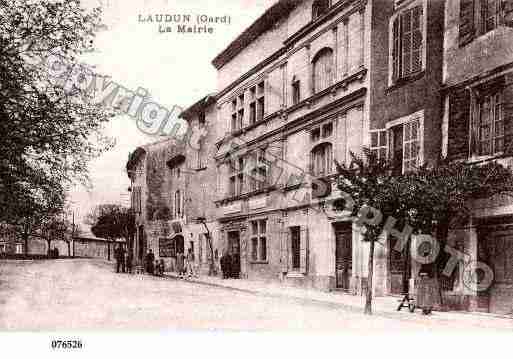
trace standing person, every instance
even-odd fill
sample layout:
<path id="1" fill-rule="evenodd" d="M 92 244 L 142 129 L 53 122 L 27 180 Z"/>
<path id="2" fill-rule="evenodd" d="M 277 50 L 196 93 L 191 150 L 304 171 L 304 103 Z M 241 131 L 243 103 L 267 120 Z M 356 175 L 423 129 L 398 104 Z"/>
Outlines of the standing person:
<path id="1" fill-rule="evenodd" d="M 147 254 L 146 257 L 146 269 L 147 273 L 152 274 L 154 273 L 154 263 L 155 257 L 152 251 L 152 249 L 149 249 Z"/>
<path id="2" fill-rule="evenodd" d="M 183 252 L 179 252 L 177 255 L 176 262 L 176 268 L 179 278 L 183 278 L 184 276 L 185 269 L 184 264 L 184 256 Z"/>
<path id="3" fill-rule="evenodd" d="M 120 255 L 121 267 L 122 273 L 126 273 L 126 269 L 125 256 L 126 252 L 123 246 L 123 245 L 120 244 Z"/>
<path id="4" fill-rule="evenodd" d="M 133 255 L 131 250 L 128 250 L 126 256 L 126 265 L 127 273 L 132 274 L 132 269 Z"/>
<path id="5" fill-rule="evenodd" d="M 220 263 L 222 274 L 222 278 L 225 279 L 229 278 L 230 276 L 230 263 L 231 259 L 229 254 L 228 251 L 224 251 L 223 254 L 220 259 Z"/>
<path id="6" fill-rule="evenodd" d="M 233 251 L 231 255 L 231 266 L 230 270 L 231 274 L 231 278 L 239 278 L 240 274 L 240 256 L 238 252 Z"/>
<path id="7" fill-rule="evenodd" d="M 118 273 L 120 272 L 121 264 L 121 250 L 119 246 L 117 246 L 114 252 L 114 255 L 116 263 L 116 273 Z"/>
<path id="8" fill-rule="evenodd" d="M 188 251 L 186 259 L 187 273 L 188 277 L 190 278 L 194 276 L 194 277 L 198 277 L 197 276 L 194 269 L 194 255 L 192 251 L 192 248 L 189 248 Z"/>

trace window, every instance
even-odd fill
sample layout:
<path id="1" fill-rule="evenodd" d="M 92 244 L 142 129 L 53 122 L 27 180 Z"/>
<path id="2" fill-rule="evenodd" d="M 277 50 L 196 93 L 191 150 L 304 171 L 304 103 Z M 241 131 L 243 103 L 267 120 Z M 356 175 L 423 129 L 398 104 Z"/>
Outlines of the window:
<path id="1" fill-rule="evenodd" d="M 16 254 L 23 254 L 23 244 L 16 244 Z"/>
<path id="2" fill-rule="evenodd" d="M 288 227 L 283 237 L 283 241 L 281 245 L 281 255 L 282 271 L 295 273 L 306 274 L 308 270 L 309 244 L 308 239 L 308 228 L 301 226 L 291 226 L 293 227 Z"/>
<path id="3" fill-rule="evenodd" d="M 376 156 L 376 158 L 383 160 L 387 158 L 387 150 L 388 146 L 387 139 L 387 134 L 386 130 L 376 130 L 371 132 L 371 147 L 370 147 L 372 154 Z"/>
<path id="4" fill-rule="evenodd" d="M 198 122 L 200 126 L 204 126 L 206 122 L 206 115 L 204 111 L 201 111 L 198 116 Z"/>
<path id="5" fill-rule="evenodd" d="M 504 133 L 505 135 L 504 121 L 502 113 L 502 93 L 485 94 L 479 101 L 477 114 L 478 112 L 478 155 L 491 155 L 503 152 L 504 150 Z"/>
<path id="6" fill-rule="evenodd" d="M 312 142 L 316 142 L 320 140 L 320 132 L 321 134 L 320 128 L 316 128 L 311 131 L 310 136 Z"/>
<path id="7" fill-rule="evenodd" d="M 318 18 L 328 12 L 330 6 L 331 6 L 330 2 L 332 2 L 329 0 L 315 0 L 312 6 L 312 19 L 314 20 Z"/>
<path id="8" fill-rule="evenodd" d="M 471 42 L 474 38 L 484 34 L 495 29 L 500 25 L 513 26 L 513 1 L 509 0 L 460 0 L 459 36 L 459 42 L 461 47 Z"/>
<path id="9" fill-rule="evenodd" d="M 296 80 L 296 78 L 292 83 L 292 104 L 294 105 L 298 104 L 301 100 L 301 87 L 300 80 Z"/>
<path id="10" fill-rule="evenodd" d="M 135 213 L 141 213 L 141 187 L 139 186 L 135 187 L 133 187 L 132 192 L 131 198 L 132 200 L 132 209 L 133 209 Z"/>
<path id="11" fill-rule="evenodd" d="M 314 93 L 317 93 L 327 88 L 332 85 L 333 77 L 333 50 L 329 48 L 324 48 L 318 52 L 313 61 L 313 75 Z"/>
<path id="12" fill-rule="evenodd" d="M 257 86 L 257 111 L 256 118 L 257 122 L 263 120 L 265 112 L 265 84 L 266 83 L 262 82 Z"/>
<path id="13" fill-rule="evenodd" d="M 324 124 L 322 127 L 322 136 L 323 138 L 327 138 L 331 136 L 333 133 L 333 123 L 329 122 L 331 123 Z"/>
<path id="14" fill-rule="evenodd" d="M 250 89 L 250 95 L 249 114 L 249 121 L 250 125 L 254 124 L 256 121 L 257 108 L 256 107 L 256 87 L 254 87 Z"/>
<path id="15" fill-rule="evenodd" d="M 182 216 L 182 201 L 181 194 L 179 190 L 178 189 L 175 193 L 175 201 L 174 208 L 175 218 L 181 218 Z"/>
<path id="16" fill-rule="evenodd" d="M 293 271 L 298 271 L 300 268 L 301 257 L 300 244 L 300 227 L 292 227 L 290 228 L 291 234 L 291 267 Z"/>
<path id="17" fill-rule="evenodd" d="M 251 221 L 251 257 L 252 261 L 256 262 L 258 261 L 263 262 L 267 261 L 267 239 L 266 235 L 267 231 L 267 220 L 260 220 L 256 221 Z"/>
<path id="18" fill-rule="evenodd" d="M 236 196 L 241 195 L 244 191 L 244 168 L 245 162 L 243 157 L 239 157 L 238 159 L 230 162 L 229 192 L 230 196 Z"/>
<path id="19" fill-rule="evenodd" d="M 4 244 L 0 244 L 0 254 L 5 254 L 6 252 L 6 245 Z"/>
<path id="20" fill-rule="evenodd" d="M 314 147 L 311 153 L 311 168 L 313 176 L 319 177 L 324 176 L 330 175 L 332 172 L 333 152 L 331 143 L 323 143 Z"/>
<path id="21" fill-rule="evenodd" d="M 420 124 L 418 119 L 416 119 L 393 127 L 391 130 L 390 136 L 392 136 L 391 152 L 394 165 L 393 173 L 397 175 L 416 170 L 418 168 L 420 161 L 420 141 L 419 128 Z"/>
<path id="22" fill-rule="evenodd" d="M 394 19 L 392 25 L 392 51 L 391 55 L 392 75 L 392 82 L 396 82 L 399 79 L 407 78 L 420 72 L 423 70 L 423 27 L 423 9 L 421 5 L 406 9 L 399 13 Z"/>
<path id="23" fill-rule="evenodd" d="M 268 174 L 269 176 L 269 164 L 265 157 L 266 153 L 264 149 L 261 149 L 251 154 L 251 159 L 252 165 L 250 183 L 250 191 L 256 191 L 265 189 L 269 183 Z"/>
<path id="24" fill-rule="evenodd" d="M 245 102 L 244 94 L 240 94 L 238 98 L 232 101 L 232 131 L 237 131 L 243 128 L 244 116 L 244 100 Z"/>

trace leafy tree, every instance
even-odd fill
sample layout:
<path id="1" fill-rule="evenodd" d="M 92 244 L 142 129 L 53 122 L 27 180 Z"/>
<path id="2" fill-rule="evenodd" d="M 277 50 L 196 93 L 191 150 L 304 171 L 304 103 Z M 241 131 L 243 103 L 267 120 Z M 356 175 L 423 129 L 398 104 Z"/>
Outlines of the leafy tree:
<path id="1" fill-rule="evenodd" d="M 441 250 L 435 260 L 433 273 L 438 282 L 439 303 L 443 304 L 440 282 L 448 257 L 444 250 L 447 242 L 450 229 L 456 225 L 468 222 L 472 216 L 472 206 L 477 199 L 490 199 L 497 195 L 513 193 L 513 172 L 496 161 L 492 161 L 476 164 L 461 162 L 452 162 L 446 159 L 442 159 L 430 164 L 424 165 L 414 172 L 407 174 L 403 177 L 404 182 L 408 184 L 408 208 L 406 220 L 420 233 L 432 235 L 439 242 Z"/>
<path id="2" fill-rule="evenodd" d="M 102 126 L 113 115 L 101 107 L 84 100 L 84 89 L 65 90 L 62 85 L 70 74 L 69 70 L 81 54 L 91 51 L 96 30 L 101 26 L 99 8 L 88 11 L 82 8 L 78 0 L 62 1 L 28 0 L 0 0 L 0 132 L 2 136 L 0 143 L 0 203 L 3 209 L 0 215 L 0 221 L 17 224 L 20 220 L 30 223 L 48 207 L 44 198 L 62 197 L 71 182 L 77 180 L 87 184 L 87 162 L 112 146 L 112 142 L 101 134 Z M 49 59 L 57 59 L 68 70 L 57 79 L 54 75 L 56 62 Z"/>
<path id="3" fill-rule="evenodd" d="M 383 219 L 390 217 L 399 218 L 405 218 L 407 208 L 401 200 L 404 189 L 403 184 L 395 177 L 391 175 L 392 164 L 387 161 L 379 158 L 368 149 L 363 149 L 363 157 L 351 152 L 352 160 L 350 165 L 336 163 L 339 175 L 338 186 L 341 191 L 350 195 L 353 202 L 353 216 L 360 219 L 357 223 L 361 226 L 363 234 L 363 240 L 369 243 L 368 273 L 365 310 L 365 314 L 372 314 L 372 298 L 374 255 L 375 244 L 380 238 L 386 223 Z"/>
<path id="4" fill-rule="evenodd" d="M 116 239 L 124 238 L 130 249 L 131 247 L 131 241 L 135 232 L 135 218 L 133 213 L 130 209 L 114 204 L 105 204 L 97 207 L 93 213 L 89 215 L 88 221 L 92 224 L 91 231 L 97 237 L 106 239 L 109 241 L 108 248 L 108 260 L 110 260 L 110 243 L 114 243 Z"/>
<path id="5" fill-rule="evenodd" d="M 496 161 L 476 164 L 470 164 L 462 162 L 454 162 L 444 159 L 422 166 L 415 171 L 404 175 L 392 175 L 393 163 L 378 159 L 370 150 L 364 148 L 362 157 L 352 154 L 352 162 L 349 166 L 337 164 L 339 175 L 338 186 L 340 190 L 350 195 L 354 205 L 353 214 L 364 228 L 363 239 L 369 243 L 370 249 L 368 265 L 368 286 L 366 296 L 365 314 L 372 314 L 372 289 L 375 245 L 386 228 L 387 218 L 394 218 L 396 228 L 402 228 L 408 224 L 412 229 L 411 234 L 429 234 L 438 240 L 441 248 L 445 248 L 450 228 L 456 224 L 468 221 L 471 216 L 473 202 L 477 199 L 490 198 L 496 195 L 513 192 L 513 174 L 510 169 L 505 167 Z M 433 272 L 438 280 L 440 303 L 442 303 L 440 280 L 447 258 L 443 249 L 435 260 Z"/>

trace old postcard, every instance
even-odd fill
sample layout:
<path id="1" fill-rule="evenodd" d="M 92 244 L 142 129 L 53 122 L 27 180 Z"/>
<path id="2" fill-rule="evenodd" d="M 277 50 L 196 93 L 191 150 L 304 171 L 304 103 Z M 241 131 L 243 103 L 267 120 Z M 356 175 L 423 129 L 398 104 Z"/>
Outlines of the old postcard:
<path id="1" fill-rule="evenodd" d="M 0 0 L 0 331 L 7 333 L 100 331 L 289 332 L 377 333 L 475 330 L 484 333 L 513 330 L 513 0 L 137 0 Z M 81 335 L 55 335 L 46 343 L 53 351 L 80 351 L 85 346 Z"/>

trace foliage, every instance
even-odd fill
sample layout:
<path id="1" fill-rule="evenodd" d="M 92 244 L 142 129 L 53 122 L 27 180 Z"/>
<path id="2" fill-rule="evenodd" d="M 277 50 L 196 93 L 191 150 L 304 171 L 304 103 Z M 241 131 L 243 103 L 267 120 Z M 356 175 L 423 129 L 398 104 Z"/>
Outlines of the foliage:
<path id="1" fill-rule="evenodd" d="M 121 238 L 125 238 L 128 242 L 133 234 L 135 233 L 135 220 L 133 212 L 130 209 L 114 204 L 99 205 L 91 215 L 92 223 L 91 232 L 97 237 L 107 239 L 112 241 Z"/>
<path id="2" fill-rule="evenodd" d="M 77 180 L 87 184 L 87 163 L 112 146 L 112 142 L 101 134 L 102 126 L 113 115 L 102 108 L 84 101 L 82 91 L 66 92 L 55 78 L 51 76 L 47 61 L 50 55 L 66 64 L 73 65 L 81 54 L 91 51 L 95 32 L 99 28 L 101 11 L 98 7 L 90 12 L 82 8 L 78 0 L 62 1 L 26 0 L 0 0 L 0 132 L 3 136 L 0 145 L 0 204 L 3 210 L 0 216 L 0 221 L 15 223 L 22 219 L 42 215 L 55 203 L 62 203 L 66 189 L 72 181 Z"/>

